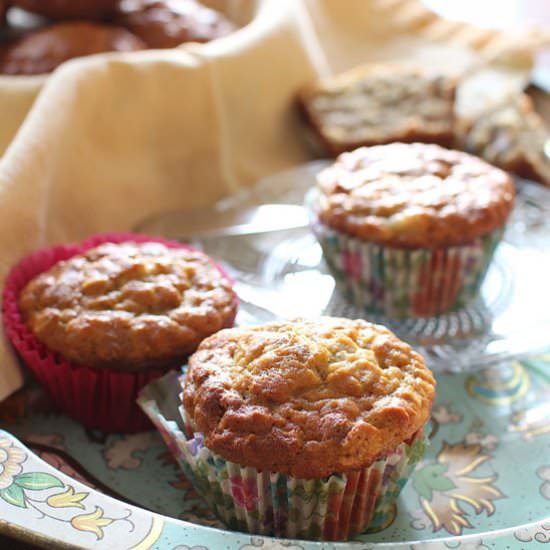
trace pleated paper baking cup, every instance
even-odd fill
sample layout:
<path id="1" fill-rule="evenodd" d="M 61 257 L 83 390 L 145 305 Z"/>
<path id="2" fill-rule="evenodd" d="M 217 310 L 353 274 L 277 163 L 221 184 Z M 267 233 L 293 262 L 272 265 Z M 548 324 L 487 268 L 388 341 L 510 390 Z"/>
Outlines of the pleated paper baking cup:
<path id="1" fill-rule="evenodd" d="M 335 230 L 315 219 L 310 225 L 323 250 L 325 260 L 339 287 L 353 304 L 364 309 L 367 313 L 379 315 L 394 319 L 402 319 L 414 317 L 430 317 L 461 309 L 478 296 L 496 247 L 502 237 L 503 229 L 497 230 L 467 244 L 437 249 L 399 249 L 364 241 Z"/>
<path id="2" fill-rule="evenodd" d="M 345 540 L 356 534 L 382 526 L 389 516 L 399 494 L 427 446 L 427 439 L 421 432 L 410 442 L 399 445 L 394 452 L 361 470 L 350 473 L 337 473 L 322 479 L 297 479 L 293 477 L 242 466 L 224 459 L 206 448 L 202 434 L 194 431 L 183 409 L 181 393 L 183 376 L 172 372 L 148 385 L 141 393 L 138 403 L 159 430 L 165 442 L 196 489 L 228 528 L 253 533 L 280 537 L 316 540 Z"/>
<path id="3" fill-rule="evenodd" d="M 123 233 L 96 235 L 81 244 L 60 245 L 39 250 L 26 257 L 13 268 L 7 278 L 3 293 L 3 320 L 7 335 L 22 359 L 48 393 L 59 409 L 88 428 L 98 429 L 108 433 L 113 432 L 131 433 L 151 429 L 151 424 L 135 402 L 141 388 L 150 382 L 166 373 L 166 369 L 151 369 L 136 373 L 119 371 L 105 368 L 95 368 L 73 364 L 57 353 L 50 351 L 45 345 L 38 341 L 24 322 L 17 303 L 19 294 L 26 284 L 34 277 L 47 270 L 60 261 L 68 259 L 106 242 L 159 242 L 171 248 L 192 248 L 177 242 L 138 234 Z"/>

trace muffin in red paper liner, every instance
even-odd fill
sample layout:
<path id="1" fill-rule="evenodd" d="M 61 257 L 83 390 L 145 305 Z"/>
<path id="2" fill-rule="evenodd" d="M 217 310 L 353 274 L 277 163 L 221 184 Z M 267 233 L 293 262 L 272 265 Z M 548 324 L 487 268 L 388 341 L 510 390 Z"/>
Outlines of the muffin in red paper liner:
<path id="1" fill-rule="evenodd" d="M 180 366 L 206 336 L 233 324 L 237 306 L 237 299 L 227 275 L 205 254 L 178 242 L 138 234 L 108 234 L 94 236 L 80 244 L 60 245 L 36 251 L 19 262 L 8 275 L 3 295 L 3 318 L 6 331 L 15 348 L 62 411 L 88 427 L 108 432 L 134 432 L 150 428 L 150 424 L 135 403 L 138 391 L 150 381 L 163 375 L 167 370 Z"/>

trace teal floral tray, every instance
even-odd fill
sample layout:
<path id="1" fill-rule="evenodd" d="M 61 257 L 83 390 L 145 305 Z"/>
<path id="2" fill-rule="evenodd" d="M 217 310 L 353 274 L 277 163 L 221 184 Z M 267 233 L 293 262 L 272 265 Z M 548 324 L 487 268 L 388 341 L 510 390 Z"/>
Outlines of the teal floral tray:
<path id="1" fill-rule="evenodd" d="M 156 432 L 125 436 L 86 432 L 79 425 L 55 412 L 39 390 L 30 388 L 1 407 L 2 424 L 10 433 L 0 431 L 0 532 L 28 539 L 49 548 L 109 549 L 230 550 L 303 550 L 403 548 L 526 549 L 550 542 L 550 353 L 493 366 L 475 373 L 438 374 L 438 396 L 433 410 L 431 446 L 401 495 L 396 508 L 379 524 L 377 532 L 363 535 L 348 543 L 321 543 L 279 540 L 228 531 L 214 519 L 175 463 Z"/>

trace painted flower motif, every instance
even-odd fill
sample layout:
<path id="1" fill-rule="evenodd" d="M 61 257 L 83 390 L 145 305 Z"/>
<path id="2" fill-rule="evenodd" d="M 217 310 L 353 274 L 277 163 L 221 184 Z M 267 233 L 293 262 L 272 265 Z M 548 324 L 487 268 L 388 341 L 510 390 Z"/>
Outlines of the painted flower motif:
<path id="1" fill-rule="evenodd" d="M 91 513 L 78 515 L 71 519 L 71 525 L 76 529 L 82 531 L 90 532 L 95 534 L 98 540 L 102 539 L 104 535 L 103 530 L 100 528 L 110 525 L 115 520 L 103 517 L 104 512 L 101 508 L 96 506 L 95 511 Z"/>
<path id="2" fill-rule="evenodd" d="M 447 406 L 443 405 L 438 405 L 432 409 L 432 415 L 435 419 L 440 425 L 452 423 L 458 423 L 462 421 L 463 415 L 456 413 L 452 412 L 451 408 Z"/>
<path id="3" fill-rule="evenodd" d="M 345 250 L 343 253 L 343 260 L 344 270 L 348 276 L 352 279 L 356 280 L 360 280 L 362 271 L 361 266 L 361 258 L 358 253 Z"/>
<path id="4" fill-rule="evenodd" d="M 253 510 L 259 499 L 258 494 L 256 481 L 254 478 L 244 479 L 238 476 L 233 476 L 231 479 L 231 488 L 232 494 L 237 504 L 248 511 Z"/>
<path id="5" fill-rule="evenodd" d="M 75 492 L 73 487 L 68 486 L 66 491 L 52 495 L 47 498 L 48 505 L 54 508 L 59 508 L 76 507 L 84 509 L 84 505 L 80 502 L 88 497 L 89 493 L 81 492 Z"/>
<path id="6" fill-rule="evenodd" d="M 109 468 L 113 470 L 123 469 L 126 470 L 133 470 L 137 469 L 141 466 L 143 459 L 138 453 L 147 451 L 149 449 L 158 445 L 158 435 L 154 432 L 149 431 L 135 434 L 113 437 L 104 448 L 102 453 Z"/>
<path id="7" fill-rule="evenodd" d="M 490 433 L 489 434 L 485 434 L 478 432 L 471 432 L 466 435 L 464 442 L 468 445 L 473 445 L 478 444 L 485 450 L 491 451 L 495 449 L 500 444 L 500 439 L 498 435 Z"/>
<path id="8" fill-rule="evenodd" d="M 26 460 L 26 454 L 22 449 L 15 446 L 13 444 L 8 438 L 0 437 L 0 491 L 9 487 L 13 482 L 15 477 L 23 471 L 22 463 Z"/>
<path id="9" fill-rule="evenodd" d="M 444 443 L 435 463 L 429 463 L 415 473 L 413 480 L 413 485 L 419 496 L 419 501 L 424 512 L 431 521 L 434 533 L 444 528 L 449 534 L 460 535 L 465 530 L 473 527 L 469 519 L 469 507 L 473 508 L 476 515 L 485 511 L 490 517 L 495 511 L 494 501 L 505 497 L 502 493 L 494 484 L 497 478 L 496 474 L 485 477 L 473 477 L 469 475 L 492 457 L 482 453 L 481 445 L 467 445 L 463 443 L 452 445 Z M 462 508 L 463 503 L 469 505 L 467 509 Z"/>

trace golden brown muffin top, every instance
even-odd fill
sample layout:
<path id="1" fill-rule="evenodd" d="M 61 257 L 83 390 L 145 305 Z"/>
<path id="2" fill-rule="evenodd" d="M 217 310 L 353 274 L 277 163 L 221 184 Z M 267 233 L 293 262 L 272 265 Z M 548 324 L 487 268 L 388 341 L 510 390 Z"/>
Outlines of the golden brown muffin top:
<path id="1" fill-rule="evenodd" d="M 379 457 L 392 452 L 398 445 L 414 436 L 428 420 L 433 399 L 435 382 L 422 357 L 387 329 L 361 320 L 322 317 L 316 320 L 299 320 L 223 330 L 205 340 L 191 358 L 184 384 L 184 407 L 191 420 L 204 435 L 206 447 L 228 460 L 262 470 L 284 473 L 300 478 L 321 478 L 336 472 L 353 471 L 367 466 Z"/>
<path id="2" fill-rule="evenodd" d="M 104 17 L 115 10 L 120 0 L 10 0 L 12 4 L 28 11 L 34 13 L 53 19 L 94 19 Z"/>
<path id="3" fill-rule="evenodd" d="M 5 53 L 0 71 L 5 74 L 41 74 L 51 72 L 62 63 L 72 58 L 113 51 L 123 52 L 141 50 L 147 46 L 141 40 L 125 29 L 86 22 L 69 22 L 55 24 L 41 30 L 30 33 L 17 40 Z"/>
<path id="4" fill-rule="evenodd" d="M 319 199 L 318 214 L 321 221 L 332 228 L 363 240 L 400 248 L 437 248 L 467 243 L 504 225 L 513 207 L 515 188 L 508 174 L 471 155 L 431 144 L 393 144 L 361 148 L 339 156 L 336 162 L 318 175 Z"/>
<path id="5" fill-rule="evenodd" d="M 36 337 L 51 350 L 59 352 L 70 361 L 87 366 L 137 371 L 150 367 L 178 367 L 206 336 L 232 324 L 237 307 L 236 298 L 230 284 L 208 257 L 201 252 L 169 248 L 162 244 L 152 242 L 138 244 L 129 242 L 121 244 L 106 243 L 55 265 L 29 282 L 19 296 L 19 306 L 24 320 Z"/>
<path id="6" fill-rule="evenodd" d="M 122 5 L 129 7 L 116 18 L 116 23 L 127 28 L 142 39 L 151 48 L 173 48 L 190 41 L 204 43 L 231 33 L 235 30 L 236 26 L 222 14 L 199 3 L 194 0 L 131 0 Z"/>

